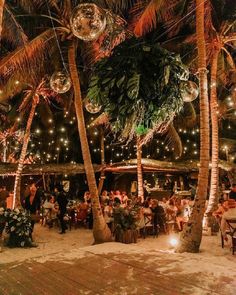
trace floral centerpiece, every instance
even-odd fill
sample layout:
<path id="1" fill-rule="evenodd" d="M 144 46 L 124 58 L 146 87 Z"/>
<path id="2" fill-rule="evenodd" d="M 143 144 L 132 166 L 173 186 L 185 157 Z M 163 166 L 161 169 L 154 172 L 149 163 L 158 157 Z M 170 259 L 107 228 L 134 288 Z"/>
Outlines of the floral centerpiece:
<path id="1" fill-rule="evenodd" d="M 117 242 L 128 243 L 136 243 L 137 241 L 138 234 L 137 227 L 137 221 L 139 209 L 137 206 L 132 206 L 125 208 L 123 208 L 119 206 L 119 207 L 114 208 L 113 215 L 114 215 L 114 219 L 115 231 L 114 230 L 115 235 L 115 239 Z"/>
<path id="2" fill-rule="evenodd" d="M 28 247 L 32 245 L 32 240 L 31 235 L 32 233 L 31 220 L 30 216 L 26 211 L 17 209 L 12 210 L 8 209 L 0 208 L 0 222 L 5 228 L 6 233 L 9 234 L 9 238 L 6 244 L 10 247 Z"/>

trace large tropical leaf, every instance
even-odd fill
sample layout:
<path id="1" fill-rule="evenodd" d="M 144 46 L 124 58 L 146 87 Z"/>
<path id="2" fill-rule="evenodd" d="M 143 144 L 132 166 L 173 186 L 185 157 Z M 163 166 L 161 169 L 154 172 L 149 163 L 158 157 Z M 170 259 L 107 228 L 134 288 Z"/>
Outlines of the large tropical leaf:
<path id="1" fill-rule="evenodd" d="M 7 81 L 11 77 L 15 75 L 20 72 L 22 77 L 26 81 L 28 76 L 32 80 L 39 81 L 38 72 L 41 68 L 43 63 L 53 49 L 54 48 L 55 36 L 53 29 L 49 29 L 32 40 L 24 46 L 18 48 L 14 51 L 3 58 L 0 62 L 0 72 L 1 82 Z"/>
<path id="2" fill-rule="evenodd" d="M 148 32 L 149 32 L 156 28 L 157 23 L 158 23 L 157 19 L 161 20 L 166 19 L 171 17 L 172 13 L 172 1 L 160 0 L 147 0 L 143 1 L 139 0 L 137 2 L 131 10 L 130 14 L 131 14 L 132 19 L 131 23 L 131 27 L 133 27 L 133 31 L 136 36 L 142 36 Z"/>
<path id="3" fill-rule="evenodd" d="M 24 32 L 23 29 L 16 19 L 14 15 L 6 4 L 5 4 L 4 8 L 3 23 L 3 27 L 1 39 L 2 39 L 9 44 L 10 44 L 13 49 L 17 47 L 22 46 L 28 41 L 28 38 Z"/>
<path id="4" fill-rule="evenodd" d="M 182 141 L 180 137 L 173 124 L 174 123 L 170 123 L 167 130 L 166 137 L 165 142 L 166 140 L 167 146 L 168 146 L 170 150 L 172 150 L 175 156 L 175 157 L 179 157 L 182 155 L 183 149 Z"/>

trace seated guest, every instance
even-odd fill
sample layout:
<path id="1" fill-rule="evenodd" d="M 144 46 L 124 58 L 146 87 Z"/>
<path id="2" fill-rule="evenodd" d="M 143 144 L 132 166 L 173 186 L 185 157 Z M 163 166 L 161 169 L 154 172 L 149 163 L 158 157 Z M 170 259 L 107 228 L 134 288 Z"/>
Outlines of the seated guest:
<path id="1" fill-rule="evenodd" d="M 87 190 L 84 194 L 84 200 L 87 204 L 88 202 L 89 201 L 91 200 L 90 192 L 88 191 Z"/>
<path id="2" fill-rule="evenodd" d="M 227 226 L 227 222 L 225 222 L 229 219 L 235 219 L 236 221 L 236 201 L 234 199 L 230 199 L 227 201 L 227 205 L 228 209 L 223 213 L 221 221 L 221 228 L 222 234 L 225 240 L 227 241 L 228 239 L 226 235 Z"/>
<path id="3" fill-rule="evenodd" d="M 116 190 L 114 196 L 114 198 L 118 198 L 122 203 L 122 196 L 119 190 Z"/>
<path id="4" fill-rule="evenodd" d="M 106 200 L 109 200 L 108 192 L 105 190 L 103 190 L 100 199 L 101 197 L 101 203 L 104 203 L 108 201 Z"/>
<path id="5" fill-rule="evenodd" d="M 227 210 L 226 205 L 227 207 L 227 202 L 224 201 L 224 199 L 220 199 L 219 202 L 217 210 L 212 213 L 212 214 L 216 219 L 221 220 L 223 213 Z"/>
<path id="6" fill-rule="evenodd" d="M 182 231 L 183 227 L 183 223 L 187 222 L 189 218 L 190 214 L 190 209 L 189 205 L 188 205 L 186 200 L 182 200 L 182 201 L 179 206 L 177 206 L 178 209 L 176 219 L 177 224 L 179 231 Z"/>
<path id="7" fill-rule="evenodd" d="M 13 191 L 10 191 L 8 196 L 6 200 L 6 208 L 9 209 L 14 209 L 12 208 L 13 206 L 13 201 L 14 195 Z"/>
<path id="8" fill-rule="evenodd" d="M 112 230 L 113 218 L 113 211 L 112 202 L 110 201 L 108 201 L 105 206 L 104 209 L 104 217 L 105 221 L 110 229 L 111 230 Z"/>
<path id="9" fill-rule="evenodd" d="M 236 201 L 236 182 L 234 185 L 233 183 L 231 190 L 229 194 L 229 199 L 232 199 Z"/>

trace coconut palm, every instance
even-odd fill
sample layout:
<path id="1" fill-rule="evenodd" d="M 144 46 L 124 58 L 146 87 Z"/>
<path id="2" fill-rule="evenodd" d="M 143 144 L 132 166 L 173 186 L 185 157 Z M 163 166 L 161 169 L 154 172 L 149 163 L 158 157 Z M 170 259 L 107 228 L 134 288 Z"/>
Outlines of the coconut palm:
<path id="1" fill-rule="evenodd" d="M 30 86 L 30 89 L 25 91 L 25 95 L 23 100 L 19 108 L 19 112 L 25 113 L 29 108 L 29 114 L 23 139 L 23 143 L 19 160 L 18 164 L 15 178 L 14 189 L 13 208 L 21 206 L 20 199 L 21 181 L 21 177 L 23 169 L 24 162 L 26 157 L 28 144 L 30 139 L 31 129 L 32 124 L 35 113 L 37 106 L 42 100 L 45 102 L 49 103 L 50 99 L 57 97 L 57 94 L 50 89 L 46 88 L 45 84 L 45 80 L 43 80 L 36 86 Z"/>
<path id="2" fill-rule="evenodd" d="M 83 106 L 80 85 L 79 75 L 76 62 L 77 52 L 77 39 L 72 36 L 70 27 L 69 26 L 71 11 L 72 7 L 70 1 L 66 1 L 59 8 L 54 0 L 50 2 L 59 19 L 54 19 L 60 26 L 45 31 L 32 40 L 23 47 L 19 48 L 1 61 L 0 68 L 0 73 L 8 83 L 18 75 L 21 77 L 24 75 L 24 80 L 30 79 L 32 81 L 39 77 L 46 68 L 47 68 L 45 63 L 42 67 L 42 60 L 48 60 L 44 57 L 51 56 L 57 42 L 69 39 L 68 53 L 69 69 L 74 91 L 74 102 L 78 124 L 79 133 L 88 184 L 92 199 L 92 204 L 94 219 L 94 238 L 96 243 L 102 242 L 110 240 L 111 235 L 103 217 L 101 207 L 99 201 L 95 176 L 91 160 L 84 121 Z M 36 100 L 34 100 L 31 110 L 27 126 L 26 139 L 29 138 L 29 129 L 31 125 L 36 104 Z M 18 176 L 22 170 L 23 166 L 23 160 L 27 145 L 22 147 L 23 148 L 17 173 Z M 18 199 L 19 191 L 19 177 L 16 176 L 15 191 L 15 195 Z M 10 79 L 10 72 L 6 73 L 6 69 L 16 70 Z M 48 18 L 51 18 L 51 14 L 49 14 Z M 44 8 L 42 4 L 42 9 Z"/>
<path id="3" fill-rule="evenodd" d="M 228 50 L 227 45 L 231 43 L 236 40 L 236 34 L 232 34 L 230 30 L 233 26 L 233 23 L 226 23 L 228 22 L 222 24 L 221 28 L 219 33 L 215 31 L 215 37 L 210 44 L 213 44 L 211 67 L 211 90 L 210 94 L 211 110 L 212 136 L 212 155 L 211 180 L 209 201 L 208 206 L 206 212 L 207 215 L 211 214 L 215 209 L 218 199 L 218 193 L 219 171 L 218 165 L 219 159 L 219 147 L 218 116 L 219 112 L 218 109 L 217 88 L 218 82 L 217 75 L 221 73 L 225 73 L 226 69 L 219 68 L 219 65 L 225 65 L 228 63 L 235 71 L 235 66 L 233 58 Z M 225 61 L 221 62 L 223 58 Z"/>
<path id="4" fill-rule="evenodd" d="M 180 244 L 178 250 L 180 252 L 198 252 L 201 243 L 202 233 L 202 222 L 207 194 L 209 167 L 209 114 L 208 91 L 207 71 L 206 64 L 205 30 L 204 19 L 205 11 L 204 0 L 196 0 L 196 33 L 197 37 L 198 59 L 198 66 L 200 90 L 200 130 L 201 128 L 200 137 L 200 165 L 198 179 L 198 183 L 196 195 L 192 213 L 188 222 L 185 226 L 181 235 Z"/>
<path id="5" fill-rule="evenodd" d="M 3 12 L 5 1 L 6 0 L 0 0 L 0 41 L 1 39 L 2 28 L 3 16 Z"/>

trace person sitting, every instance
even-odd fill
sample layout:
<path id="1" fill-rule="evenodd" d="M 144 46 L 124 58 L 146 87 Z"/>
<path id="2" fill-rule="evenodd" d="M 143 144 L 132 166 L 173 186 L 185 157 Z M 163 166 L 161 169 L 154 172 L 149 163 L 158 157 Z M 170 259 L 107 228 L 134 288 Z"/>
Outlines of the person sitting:
<path id="1" fill-rule="evenodd" d="M 236 183 L 234 183 L 231 188 L 231 191 L 229 193 L 229 199 L 232 199 L 236 201 Z"/>
<path id="2" fill-rule="evenodd" d="M 46 199 L 43 204 L 42 206 L 43 208 L 43 218 L 42 225 L 44 225 L 45 227 L 45 225 L 50 223 L 52 210 L 54 209 L 54 202 L 51 200 L 55 200 L 54 199 L 50 193 L 45 193 Z"/>
<path id="3" fill-rule="evenodd" d="M 111 201 L 107 201 L 106 205 L 105 203 L 104 212 L 104 217 L 105 221 L 112 232 L 113 220 L 114 220 L 113 217 L 113 210 L 112 203 Z"/>
<path id="4" fill-rule="evenodd" d="M 187 222 L 189 218 L 190 214 L 190 207 L 188 205 L 186 200 L 182 200 L 180 203 L 177 207 L 178 209 L 176 217 L 176 221 L 179 231 L 182 231 L 183 229 L 183 224 Z"/>
<path id="5" fill-rule="evenodd" d="M 226 234 L 227 230 L 227 220 L 236 220 L 236 201 L 233 199 L 229 199 L 227 202 L 227 208 L 225 212 L 223 213 L 221 221 L 221 230 L 223 238 L 227 241 L 228 239 Z M 235 225 L 236 227 L 236 224 Z"/>
<path id="6" fill-rule="evenodd" d="M 100 199 L 101 197 L 101 203 L 103 204 L 107 202 L 107 200 L 109 200 L 108 192 L 105 190 L 103 190 Z"/>
<path id="7" fill-rule="evenodd" d="M 212 214 L 220 223 L 223 214 L 227 209 L 227 202 L 224 201 L 224 199 L 220 199 L 219 202 L 217 210 L 215 210 Z"/>

